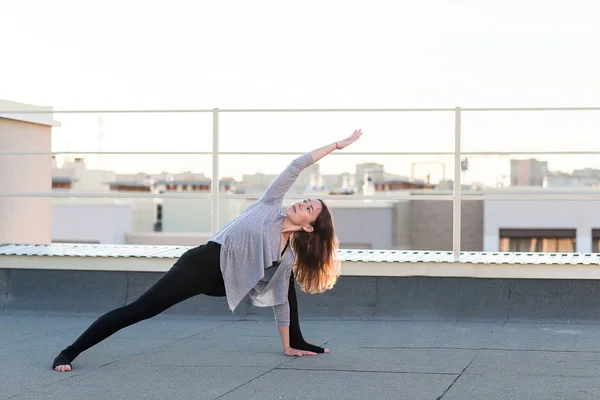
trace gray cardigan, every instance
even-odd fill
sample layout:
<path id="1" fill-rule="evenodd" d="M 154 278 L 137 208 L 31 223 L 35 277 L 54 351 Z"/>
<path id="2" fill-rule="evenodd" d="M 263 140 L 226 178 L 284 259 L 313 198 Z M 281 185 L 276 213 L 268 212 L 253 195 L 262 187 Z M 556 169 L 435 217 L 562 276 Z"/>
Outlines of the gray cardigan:
<path id="1" fill-rule="evenodd" d="M 310 153 L 306 153 L 296 159 L 274 180 L 260 199 L 218 232 L 210 241 L 221 244 L 220 265 L 223 276 L 229 308 L 233 311 L 247 294 L 253 305 L 260 307 L 274 306 L 275 319 L 278 326 L 290 326 L 290 314 L 287 296 L 294 258 L 293 252 L 288 247 L 280 264 L 275 264 L 281 257 L 282 226 L 285 216 L 282 206 L 284 196 L 296 180 L 302 170 L 313 163 Z"/>

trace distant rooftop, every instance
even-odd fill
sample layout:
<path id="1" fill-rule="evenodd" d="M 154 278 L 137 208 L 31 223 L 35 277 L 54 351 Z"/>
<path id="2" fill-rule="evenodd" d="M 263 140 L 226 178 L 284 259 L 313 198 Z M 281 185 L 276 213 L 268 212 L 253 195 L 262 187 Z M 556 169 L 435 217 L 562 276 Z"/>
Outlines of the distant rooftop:
<path id="1" fill-rule="evenodd" d="M 385 179 L 381 179 L 373 180 L 374 185 L 375 184 L 379 184 L 398 183 L 406 183 L 422 185 L 430 185 L 430 183 L 428 183 L 423 180 L 412 180 L 408 178 L 401 177 L 397 177 L 395 178 Z"/>
<path id="2" fill-rule="evenodd" d="M 60 122 L 53 120 L 53 107 L 43 106 L 38 106 L 0 99 L 0 119 L 7 119 L 49 126 L 61 126 Z M 30 113 L 33 111 L 39 111 L 43 113 Z M 18 113 L 18 111 L 26 111 L 26 113 Z"/>
<path id="3" fill-rule="evenodd" d="M 118 186 L 139 187 L 143 187 L 145 188 L 154 186 L 152 184 L 140 182 L 139 181 L 127 180 L 121 180 L 123 181 L 108 182 L 109 185 L 114 186 Z"/>
<path id="4" fill-rule="evenodd" d="M 52 183 L 73 183 L 77 181 L 77 179 L 72 177 L 58 177 L 54 176 L 56 177 L 52 177 Z"/>
<path id="5" fill-rule="evenodd" d="M 208 179 L 188 179 L 190 180 L 182 179 L 184 180 L 179 179 L 177 180 L 163 180 L 155 181 L 154 185 L 210 185 L 212 180 Z"/>

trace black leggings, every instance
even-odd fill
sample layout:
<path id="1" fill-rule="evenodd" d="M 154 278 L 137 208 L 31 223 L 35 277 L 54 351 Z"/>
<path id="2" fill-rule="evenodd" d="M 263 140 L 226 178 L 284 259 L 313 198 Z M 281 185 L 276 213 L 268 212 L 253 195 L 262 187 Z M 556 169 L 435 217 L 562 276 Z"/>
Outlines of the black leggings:
<path id="1" fill-rule="evenodd" d="M 140 321 L 154 317 L 174 305 L 196 295 L 203 294 L 211 296 L 225 296 L 225 289 L 220 266 L 220 245 L 212 242 L 186 251 L 177 261 L 169 271 L 135 301 L 125 306 L 109 312 L 100 317 L 70 346 L 63 351 L 69 360 L 75 359 L 79 354 L 124 328 Z M 302 347 L 302 343 L 307 345 L 302 337 L 299 326 L 297 304 L 293 278 L 292 275 L 288 296 L 290 304 L 290 339 L 293 346 Z M 312 351 L 319 351 L 319 347 L 313 346 Z"/>

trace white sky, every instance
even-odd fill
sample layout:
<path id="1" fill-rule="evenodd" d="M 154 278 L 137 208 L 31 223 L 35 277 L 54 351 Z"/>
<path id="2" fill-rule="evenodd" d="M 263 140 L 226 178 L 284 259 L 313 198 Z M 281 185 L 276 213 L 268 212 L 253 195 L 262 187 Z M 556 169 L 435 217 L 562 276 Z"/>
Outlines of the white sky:
<path id="1" fill-rule="evenodd" d="M 545 1 L 538 0 L 320 1 L 289 2 L 275 1 L 89 1 L 0 0 L 0 36 L 2 40 L 0 70 L 0 98 L 62 109 L 254 108 L 437 107 L 600 106 L 599 2 L 591 0 Z M 307 151 L 350 134 L 354 128 L 362 127 L 366 135 L 351 151 L 452 151 L 454 116 L 433 114 L 226 114 L 221 116 L 222 151 Z M 463 115 L 464 148 L 468 150 L 600 150 L 600 113 L 487 113 Z M 211 151 L 211 115 L 108 115 L 104 116 L 102 150 Z M 99 150 L 98 115 L 56 115 L 64 127 L 54 130 L 53 150 Z M 115 156 L 102 158 L 102 166 L 126 172 L 192 169 L 210 175 L 210 157 L 174 157 Z M 409 175 L 411 161 L 439 161 L 440 157 L 364 157 L 336 156 L 320 162 L 323 173 L 353 172 L 353 165 L 366 160 L 384 163 L 388 172 Z M 259 172 L 278 173 L 290 158 L 256 156 L 249 158 L 222 157 L 221 176 Z M 467 178 L 493 184 L 498 176 L 508 173 L 508 157 L 473 158 Z M 567 170 L 588 166 L 600 167 L 597 157 L 549 157 L 551 169 Z M 440 168 L 420 166 L 417 170 L 420 179 L 429 171 L 434 179 L 440 179 Z M 448 175 L 452 175 L 452 159 L 447 159 Z M 99 160 L 88 156 L 93 168 Z"/>

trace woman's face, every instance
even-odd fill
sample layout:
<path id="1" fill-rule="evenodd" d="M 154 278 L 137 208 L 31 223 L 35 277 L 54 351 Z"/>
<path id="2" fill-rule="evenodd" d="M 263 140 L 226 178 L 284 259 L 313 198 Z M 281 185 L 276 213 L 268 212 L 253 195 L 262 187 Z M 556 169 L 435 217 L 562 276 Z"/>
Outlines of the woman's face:
<path id="1" fill-rule="evenodd" d="M 296 225 L 304 228 L 305 230 L 312 231 L 312 225 L 320 213 L 322 208 L 321 202 L 317 200 L 306 199 L 306 200 L 295 203 L 286 209 L 286 214 L 290 221 Z"/>

